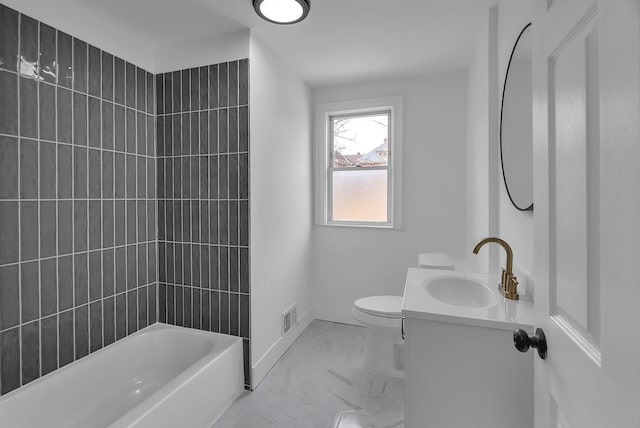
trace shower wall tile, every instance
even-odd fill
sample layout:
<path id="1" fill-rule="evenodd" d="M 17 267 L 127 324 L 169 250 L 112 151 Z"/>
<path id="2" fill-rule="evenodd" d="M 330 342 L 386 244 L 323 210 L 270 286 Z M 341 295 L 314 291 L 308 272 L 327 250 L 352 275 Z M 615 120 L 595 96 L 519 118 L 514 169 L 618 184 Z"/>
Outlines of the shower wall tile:
<path id="1" fill-rule="evenodd" d="M 249 339 L 250 300 L 249 269 L 249 174 L 248 155 L 249 147 L 248 124 L 248 59 L 173 72 L 156 76 L 157 88 L 157 179 L 158 265 L 159 280 L 158 297 L 158 319 L 163 322 L 238 336 Z M 245 346 L 245 364 L 249 363 L 249 348 Z"/>
<path id="2" fill-rule="evenodd" d="M 0 394 L 5 394 L 157 321 L 157 256 L 155 127 L 155 76 L 100 49 L 0 4 L 0 190 Z M 126 165 L 133 168 L 128 175 Z"/>

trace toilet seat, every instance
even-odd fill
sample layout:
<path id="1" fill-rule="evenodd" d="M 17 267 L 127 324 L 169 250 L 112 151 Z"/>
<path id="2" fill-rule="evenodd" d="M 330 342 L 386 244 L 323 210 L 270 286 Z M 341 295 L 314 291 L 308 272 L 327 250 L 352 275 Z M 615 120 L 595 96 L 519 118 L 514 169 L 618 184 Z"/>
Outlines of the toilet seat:
<path id="1" fill-rule="evenodd" d="M 356 300 L 353 306 L 363 313 L 378 317 L 389 318 L 401 318 L 402 296 L 371 296 Z"/>

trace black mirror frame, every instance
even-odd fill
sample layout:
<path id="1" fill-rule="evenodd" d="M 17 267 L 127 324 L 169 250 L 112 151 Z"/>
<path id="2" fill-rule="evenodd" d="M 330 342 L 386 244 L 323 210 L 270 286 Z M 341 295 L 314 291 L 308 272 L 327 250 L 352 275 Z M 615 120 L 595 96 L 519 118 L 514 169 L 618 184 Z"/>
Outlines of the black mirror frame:
<path id="1" fill-rule="evenodd" d="M 501 104 L 500 117 L 500 152 L 502 176 L 508 196 L 513 206 L 520 211 L 533 211 L 533 201 L 528 207 L 524 208 L 517 205 L 510 193 L 504 169 L 503 146 L 502 124 L 503 120 L 504 102 L 509 72 L 514 55 L 519 42 L 524 33 L 533 24 L 530 22 L 522 29 L 518 36 L 511 52 L 504 80 Z"/>

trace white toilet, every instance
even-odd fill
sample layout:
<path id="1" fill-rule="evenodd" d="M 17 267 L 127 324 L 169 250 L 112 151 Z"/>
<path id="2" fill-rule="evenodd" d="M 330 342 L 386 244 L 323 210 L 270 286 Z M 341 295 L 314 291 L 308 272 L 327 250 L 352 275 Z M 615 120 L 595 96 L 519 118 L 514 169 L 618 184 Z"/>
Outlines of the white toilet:
<path id="1" fill-rule="evenodd" d="M 398 377 L 404 377 L 404 364 L 401 309 L 402 305 L 402 296 L 370 296 L 356 300 L 352 309 L 352 316 L 367 328 L 364 356 L 364 366 L 372 371 L 389 376 Z M 447 253 L 425 253 L 418 256 L 418 266 L 424 268 L 450 270 L 456 269 Z"/>

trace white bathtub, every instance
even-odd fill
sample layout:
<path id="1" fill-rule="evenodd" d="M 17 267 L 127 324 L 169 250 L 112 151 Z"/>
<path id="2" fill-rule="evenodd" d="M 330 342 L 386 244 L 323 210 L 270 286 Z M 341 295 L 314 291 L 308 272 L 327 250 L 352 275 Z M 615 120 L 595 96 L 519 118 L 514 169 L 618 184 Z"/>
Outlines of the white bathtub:
<path id="1" fill-rule="evenodd" d="M 0 426 L 16 428 L 25 427 L 141 427 L 209 427 L 243 390 L 243 347 L 241 338 L 161 324 L 155 324 L 0 398 Z"/>

